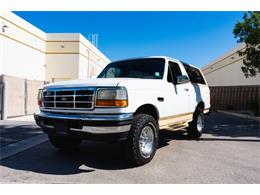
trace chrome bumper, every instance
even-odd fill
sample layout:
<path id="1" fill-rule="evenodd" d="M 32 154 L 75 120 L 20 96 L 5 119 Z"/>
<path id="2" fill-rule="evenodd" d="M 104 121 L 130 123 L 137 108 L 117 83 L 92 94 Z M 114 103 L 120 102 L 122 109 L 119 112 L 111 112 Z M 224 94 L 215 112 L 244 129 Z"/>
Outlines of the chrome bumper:
<path id="1" fill-rule="evenodd" d="M 90 133 L 95 134 L 102 134 L 121 133 L 126 132 L 130 130 L 131 124 L 133 118 L 133 114 L 131 113 L 117 114 L 83 114 L 73 115 L 61 114 L 46 112 L 38 112 L 40 113 L 35 113 L 34 116 L 36 123 L 41 127 L 45 129 L 53 129 L 55 132 L 55 121 L 69 121 L 78 122 L 83 124 L 80 128 L 68 127 L 69 131 L 82 132 Z M 54 123 L 50 124 L 46 124 L 45 121 L 49 119 Z"/>

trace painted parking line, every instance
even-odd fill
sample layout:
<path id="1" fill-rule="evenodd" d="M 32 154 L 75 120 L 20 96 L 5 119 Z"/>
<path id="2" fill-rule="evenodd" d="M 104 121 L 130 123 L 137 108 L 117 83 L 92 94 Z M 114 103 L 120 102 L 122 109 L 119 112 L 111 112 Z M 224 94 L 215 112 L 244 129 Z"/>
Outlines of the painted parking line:
<path id="1" fill-rule="evenodd" d="M 46 134 L 42 134 L 40 135 L 34 136 L 23 140 L 21 141 L 16 142 L 0 148 L 0 161 L 11 156 L 28 149 L 42 143 L 47 141 L 48 140 L 48 136 Z"/>

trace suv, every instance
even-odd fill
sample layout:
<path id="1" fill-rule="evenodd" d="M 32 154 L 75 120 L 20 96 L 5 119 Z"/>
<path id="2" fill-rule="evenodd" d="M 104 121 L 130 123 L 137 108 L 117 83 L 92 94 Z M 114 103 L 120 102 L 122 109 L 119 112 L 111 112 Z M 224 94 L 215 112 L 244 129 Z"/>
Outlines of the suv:
<path id="1" fill-rule="evenodd" d="M 106 66 L 96 79 L 68 81 L 49 84 L 43 87 L 39 92 L 38 98 L 39 112 L 34 114 L 35 121 L 48 135 L 51 143 L 55 146 L 61 149 L 72 149 L 79 145 L 83 139 L 91 139 L 107 141 L 122 141 L 126 156 L 136 165 L 142 165 L 151 161 L 155 154 L 157 148 L 159 133 L 159 129 L 177 130 L 182 129 L 186 129 L 189 137 L 195 139 L 200 137 L 204 128 L 204 114 L 209 113 L 210 103 L 210 94 L 208 85 L 201 71 L 197 68 L 191 65 L 178 60 L 167 57 L 146 57 L 112 62 Z"/>

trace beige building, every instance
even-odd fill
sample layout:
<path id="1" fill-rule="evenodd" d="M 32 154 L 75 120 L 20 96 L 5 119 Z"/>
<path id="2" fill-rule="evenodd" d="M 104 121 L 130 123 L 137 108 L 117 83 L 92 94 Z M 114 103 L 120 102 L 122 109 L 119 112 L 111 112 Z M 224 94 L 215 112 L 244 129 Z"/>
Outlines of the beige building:
<path id="1" fill-rule="evenodd" d="M 0 12 L 0 118 L 12 117 L 27 114 L 32 114 L 37 108 L 37 92 L 44 82 L 52 82 L 75 79 L 85 79 L 97 76 L 101 71 L 110 61 L 110 60 L 83 36 L 79 33 L 58 33 L 52 34 L 46 33 L 11 12 Z"/>
<path id="2" fill-rule="evenodd" d="M 250 109 L 251 103 L 260 97 L 260 77 L 259 73 L 256 77 L 250 78 L 246 78 L 243 73 L 241 69 L 243 62 L 243 58 L 238 55 L 237 51 L 242 50 L 245 46 L 245 44 L 239 44 L 237 47 L 218 58 L 204 67 L 203 66 L 202 70 L 207 80 L 211 90 L 211 103 L 213 108 L 220 109 L 236 109 L 241 110 Z"/>
<path id="3" fill-rule="evenodd" d="M 94 77 L 98 75 L 104 67 L 106 65 L 110 62 L 105 56 L 84 37 L 80 34 L 46 34 L 46 50 L 45 73 L 45 80 L 52 82 L 58 81 L 67 80 L 78 78 L 79 79 L 84 79 Z"/>
<path id="4" fill-rule="evenodd" d="M 24 78 L 41 80 L 45 80 L 45 70 L 44 66 L 45 62 L 46 34 L 42 31 L 27 22 L 14 14 L 10 12 L 0 13 L 0 75 L 2 74 Z"/>
<path id="5" fill-rule="evenodd" d="M 11 12 L 2 12 L 0 15 L 0 74 L 13 76 L 30 79 L 42 80 L 49 82 L 72 79 L 84 79 L 95 76 L 111 61 L 108 58 L 79 33 L 74 34 L 68 33 L 49 34 L 44 32 Z"/>
<path id="6" fill-rule="evenodd" d="M 250 78 L 246 78 L 241 70 L 241 68 L 243 64 L 243 57 L 240 57 L 237 52 L 238 51 L 244 48 L 246 46 L 243 44 L 239 44 L 237 47 L 226 53 L 209 64 L 202 68 L 202 70 L 209 84 L 209 86 L 242 86 L 255 85 L 259 85 L 260 83 L 260 75 L 255 76 L 257 77 Z"/>

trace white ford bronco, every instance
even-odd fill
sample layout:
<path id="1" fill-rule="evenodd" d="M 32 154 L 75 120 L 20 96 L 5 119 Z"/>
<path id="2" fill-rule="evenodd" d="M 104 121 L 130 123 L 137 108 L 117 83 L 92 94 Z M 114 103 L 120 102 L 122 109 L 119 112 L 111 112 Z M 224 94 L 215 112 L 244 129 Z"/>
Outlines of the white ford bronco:
<path id="1" fill-rule="evenodd" d="M 38 98 L 39 108 L 39 112 L 34 114 L 36 123 L 48 134 L 50 142 L 55 146 L 61 149 L 72 149 L 79 145 L 83 139 L 92 139 L 106 141 L 121 141 L 126 155 L 135 165 L 142 165 L 152 160 L 155 154 L 157 147 L 160 129 L 175 130 L 186 129 L 189 137 L 195 139 L 200 137 L 204 128 L 204 114 L 209 113 L 210 103 L 210 94 L 208 85 L 201 71 L 197 68 L 191 65 L 178 60 L 167 57 L 156 56 L 118 61 L 108 64 L 96 79 L 68 81 L 49 84 L 43 87 L 39 92 Z"/>

